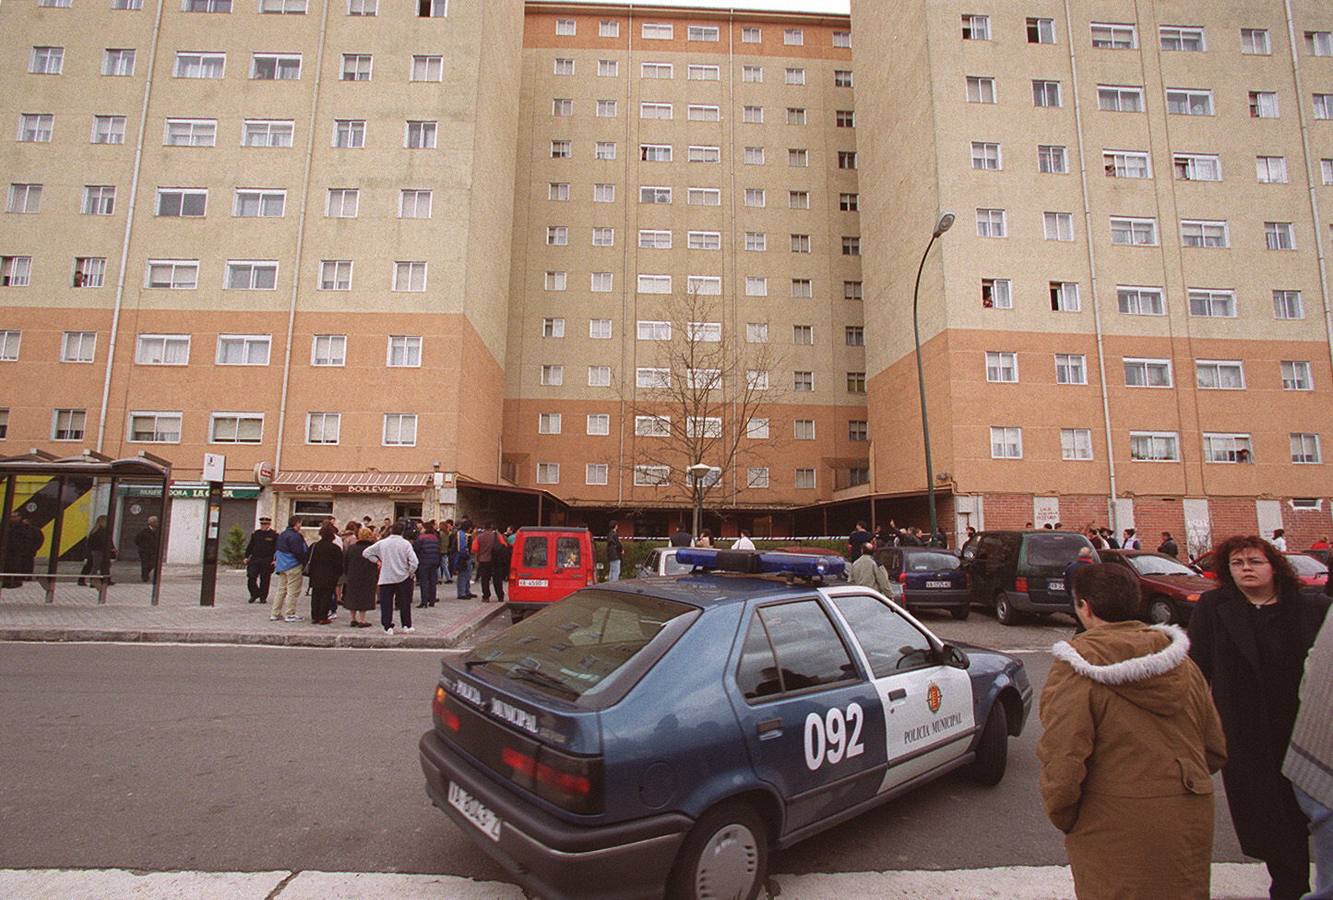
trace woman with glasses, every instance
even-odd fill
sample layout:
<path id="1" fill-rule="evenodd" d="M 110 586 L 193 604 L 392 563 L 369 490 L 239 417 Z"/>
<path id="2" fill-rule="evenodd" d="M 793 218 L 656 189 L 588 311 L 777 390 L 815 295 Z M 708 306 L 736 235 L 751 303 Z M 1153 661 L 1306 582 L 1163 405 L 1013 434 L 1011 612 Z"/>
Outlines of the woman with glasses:
<path id="1" fill-rule="evenodd" d="M 1202 595 L 1190 621 L 1191 655 L 1209 682 L 1226 738 L 1228 760 L 1222 772 L 1229 808 L 1243 853 L 1265 861 L 1271 878 L 1270 898 L 1296 898 L 1309 891 L 1308 823 L 1281 768 L 1299 706 L 1299 690 L 1304 664 L 1328 608 L 1328 599 L 1305 591 L 1289 562 L 1269 542 L 1258 536 L 1233 536 L 1218 546 L 1215 556 L 1219 587 Z"/>

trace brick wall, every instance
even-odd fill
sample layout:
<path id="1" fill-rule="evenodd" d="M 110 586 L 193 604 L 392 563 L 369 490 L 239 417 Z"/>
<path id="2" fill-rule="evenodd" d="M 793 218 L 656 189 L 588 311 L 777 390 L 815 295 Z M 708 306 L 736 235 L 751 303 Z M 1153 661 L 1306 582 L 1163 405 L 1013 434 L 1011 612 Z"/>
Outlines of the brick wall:
<path id="1" fill-rule="evenodd" d="M 1289 549 L 1302 550 L 1309 548 L 1316 539 L 1333 537 L 1333 518 L 1330 514 L 1330 506 L 1333 502 L 1325 498 L 1321 508 L 1317 510 L 1293 509 L 1288 501 L 1284 499 L 1282 508 L 1283 524 Z"/>
<path id="2" fill-rule="evenodd" d="M 1252 535 L 1258 533 L 1258 522 L 1254 498 L 1210 498 L 1209 505 L 1212 541 L 1214 546 L 1228 537 L 1239 534 Z"/>
<path id="3" fill-rule="evenodd" d="M 984 499 L 984 517 L 986 530 L 1022 529 L 1033 517 L 1033 502 L 1031 494 L 985 494 Z"/>
<path id="4" fill-rule="evenodd" d="M 1060 514 L 1063 527 L 1068 530 L 1086 531 L 1089 526 L 1103 527 L 1108 525 L 1108 501 L 1105 495 L 1068 495 L 1060 497 Z"/>
<path id="5" fill-rule="evenodd" d="M 1134 515 L 1137 534 L 1144 550 L 1156 550 L 1161 541 L 1161 531 L 1168 531 L 1173 535 L 1180 549 L 1182 558 L 1186 558 L 1185 522 L 1183 509 L 1180 500 L 1148 497 L 1135 497 L 1134 502 Z M 1253 504 L 1250 511 L 1253 515 Z"/>

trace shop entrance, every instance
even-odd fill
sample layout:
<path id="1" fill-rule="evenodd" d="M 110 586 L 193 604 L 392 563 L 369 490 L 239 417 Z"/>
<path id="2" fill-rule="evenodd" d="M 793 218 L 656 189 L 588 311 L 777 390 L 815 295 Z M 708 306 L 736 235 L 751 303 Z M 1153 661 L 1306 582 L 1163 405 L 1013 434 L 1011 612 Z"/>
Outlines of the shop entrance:
<path id="1" fill-rule="evenodd" d="M 410 519 L 419 520 L 422 518 L 423 503 L 419 502 L 414 502 L 396 501 L 394 504 L 394 520 Z"/>

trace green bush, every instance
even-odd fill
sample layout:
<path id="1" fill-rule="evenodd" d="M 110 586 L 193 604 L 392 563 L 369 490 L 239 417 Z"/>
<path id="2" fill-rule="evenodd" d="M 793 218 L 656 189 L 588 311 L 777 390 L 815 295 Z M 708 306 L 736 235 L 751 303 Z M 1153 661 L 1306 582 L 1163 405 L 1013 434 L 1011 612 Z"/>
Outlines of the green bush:
<path id="1" fill-rule="evenodd" d="M 247 543 L 245 533 L 239 525 L 233 525 L 226 533 L 221 551 L 222 560 L 227 566 L 240 567 L 243 563 Z"/>

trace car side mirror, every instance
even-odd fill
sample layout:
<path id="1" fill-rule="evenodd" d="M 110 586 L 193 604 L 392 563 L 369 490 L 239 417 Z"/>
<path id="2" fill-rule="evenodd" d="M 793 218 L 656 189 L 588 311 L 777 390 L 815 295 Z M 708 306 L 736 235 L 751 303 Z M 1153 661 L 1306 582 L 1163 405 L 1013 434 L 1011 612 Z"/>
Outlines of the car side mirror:
<path id="1" fill-rule="evenodd" d="M 970 659 L 964 651 L 954 645 L 948 644 L 944 644 L 940 649 L 938 654 L 941 664 L 960 669 L 965 670 L 970 667 Z"/>

